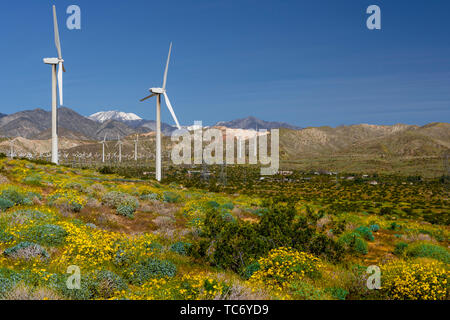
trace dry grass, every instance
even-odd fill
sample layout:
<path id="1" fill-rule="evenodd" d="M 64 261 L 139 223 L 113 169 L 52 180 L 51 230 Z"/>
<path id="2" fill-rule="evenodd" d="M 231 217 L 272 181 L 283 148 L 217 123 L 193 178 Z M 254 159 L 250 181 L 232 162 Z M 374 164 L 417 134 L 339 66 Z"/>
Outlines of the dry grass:
<path id="1" fill-rule="evenodd" d="M 58 294 L 51 290 L 47 288 L 36 288 L 34 289 L 29 287 L 22 283 L 16 285 L 12 290 L 7 293 L 3 295 L 2 300 L 12 300 L 16 301 L 19 300 L 63 300 Z"/>

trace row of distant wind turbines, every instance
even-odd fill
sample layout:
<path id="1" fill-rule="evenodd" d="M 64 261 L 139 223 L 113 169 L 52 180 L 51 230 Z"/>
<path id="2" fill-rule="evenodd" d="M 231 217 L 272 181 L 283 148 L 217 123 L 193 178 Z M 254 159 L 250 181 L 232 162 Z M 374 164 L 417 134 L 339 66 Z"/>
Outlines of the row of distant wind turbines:
<path id="1" fill-rule="evenodd" d="M 134 160 L 137 161 L 138 159 L 138 148 L 139 136 L 140 135 L 136 134 L 136 138 L 134 141 Z M 119 162 L 122 162 L 122 147 L 123 143 L 118 134 L 118 140 L 116 146 L 120 147 L 119 148 Z M 102 162 L 105 163 L 105 147 L 107 135 L 105 134 L 104 140 L 101 142 L 102 146 Z"/>
<path id="2" fill-rule="evenodd" d="M 55 164 L 59 164 L 58 153 L 58 125 L 57 106 L 58 94 L 59 96 L 59 105 L 63 107 L 63 72 L 65 72 L 64 61 L 62 57 L 62 53 L 58 25 L 56 10 L 56 6 L 53 6 L 53 18 L 55 43 L 58 56 L 57 58 L 43 58 L 45 64 L 51 65 L 52 69 L 52 146 L 51 150 L 52 156 L 51 161 Z M 142 102 L 156 95 L 156 180 L 161 181 L 162 176 L 161 169 L 161 95 L 164 96 L 165 103 L 171 114 L 179 130 L 181 129 L 179 123 L 169 99 L 166 90 L 167 77 L 172 47 L 172 43 L 171 42 L 169 49 L 164 75 L 162 88 L 150 88 L 150 95 L 140 100 Z M 120 138 L 118 142 L 119 148 L 119 161 L 121 161 L 122 155 L 121 156 L 122 143 Z M 103 153 L 102 160 L 104 161 L 105 155 L 104 151 L 106 136 L 103 145 Z M 137 142 L 135 145 L 135 158 L 137 155 Z"/>

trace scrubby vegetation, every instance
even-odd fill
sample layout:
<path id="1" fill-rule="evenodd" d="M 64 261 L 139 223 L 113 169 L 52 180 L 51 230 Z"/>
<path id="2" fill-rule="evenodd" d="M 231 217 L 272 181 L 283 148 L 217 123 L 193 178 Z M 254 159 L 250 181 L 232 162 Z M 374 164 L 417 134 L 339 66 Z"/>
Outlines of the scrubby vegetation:
<path id="1" fill-rule="evenodd" d="M 127 180 L 105 169 L 100 172 L 4 158 L 0 162 L 0 174 L 6 182 L 0 185 L 0 299 L 303 299 L 307 300 L 334 299 L 449 299 L 449 214 L 448 192 L 439 182 L 395 177 L 376 177 L 382 186 L 366 184 L 363 178 L 333 184 L 329 177 L 318 176 L 306 181 L 297 173 L 287 181 L 250 179 L 252 169 L 244 179 L 239 171 L 229 175 L 228 184 L 184 178 L 179 180 L 175 174 L 162 184 L 147 180 Z M 381 290 L 370 290 L 367 286 L 367 266 L 376 265 L 381 268 Z M 81 289 L 71 289 L 67 287 L 68 269 L 76 265 L 81 271 Z"/>

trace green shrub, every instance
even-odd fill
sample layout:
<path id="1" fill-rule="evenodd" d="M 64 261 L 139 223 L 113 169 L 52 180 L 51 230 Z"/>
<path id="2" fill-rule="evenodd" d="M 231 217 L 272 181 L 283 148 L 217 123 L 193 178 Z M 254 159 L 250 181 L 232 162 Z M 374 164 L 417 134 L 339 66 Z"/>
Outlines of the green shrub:
<path id="1" fill-rule="evenodd" d="M 368 227 L 362 226 L 359 227 L 354 230 L 354 231 L 362 236 L 365 240 L 372 241 L 374 240 L 374 237 L 371 230 Z"/>
<path id="2" fill-rule="evenodd" d="M 340 300 L 346 300 L 346 298 L 349 293 L 348 291 L 342 288 L 338 287 L 333 287 L 331 288 L 326 288 L 325 291 L 326 292 L 330 294 L 333 298 Z"/>
<path id="3" fill-rule="evenodd" d="M 25 231 L 24 238 L 29 241 L 33 241 L 37 243 L 42 245 L 53 246 L 58 246 L 64 243 L 65 239 L 68 234 L 65 229 L 59 226 L 55 225 L 48 224 L 46 225 L 40 225 L 34 226 L 30 228 Z"/>
<path id="4" fill-rule="evenodd" d="M 6 256 L 16 259 L 21 259 L 28 260 L 33 259 L 37 257 L 49 258 L 47 251 L 38 244 L 30 242 L 22 242 L 17 245 L 7 249 L 2 253 Z"/>
<path id="5" fill-rule="evenodd" d="M 306 282 L 302 281 L 298 281 L 292 284 L 291 283 L 290 288 L 294 297 L 299 300 L 326 300 L 327 298 L 324 292 L 321 290 Z"/>
<path id="6" fill-rule="evenodd" d="M 367 242 L 363 239 L 359 233 L 354 232 L 352 233 L 348 233 L 343 235 L 339 238 L 339 242 L 343 244 L 348 250 L 364 255 L 368 253 L 368 246 Z"/>
<path id="7" fill-rule="evenodd" d="M 450 263 L 450 254 L 446 248 L 436 245 L 429 243 L 417 243 L 410 246 L 406 249 L 406 255 L 410 257 L 423 257 L 435 259 L 448 264 Z"/>
<path id="8" fill-rule="evenodd" d="M 8 293 L 21 279 L 20 275 L 16 272 L 10 269 L 6 268 L 0 268 L 0 299 L 2 299 L 4 294 Z"/>
<path id="9" fill-rule="evenodd" d="M 139 206 L 139 201 L 134 197 L 126 193 L 114 191 L 106 193 L 103 197 L 102 202 L 106 205 L 116 209 L 117 214 L 132 218 L 136 210 Z"/>
<path id="10" fill-rule="evenodd" d="M 370 225 L 369 229 L 370 228 L 372 232 L 377 232 L 381 229 L 380 228 L 378 224 L 372 224 L 374 225 Z"/>
<path id="11" fill-rule="evenodd" d="M 7 199 L 1 198 L 0 199 L 0 212 L 3 211 L 5 211 L 10 208 L 14 206 L 14 202 L 11 201 Z"/>
<path id="12" fill-rule="evenodd" d="M 176 273 L 176 266 L 171 262 L 167 260 L 161 260 L 154 258 L 149 258 L 142 262 L 137 264 L 132 267 L 133 275 L 130 276 L 130 282 L 135 285 L 141 285 L 147 281 L 152 278 L 170 277 L 174 277 Z"/>
<path id="13" fill-rule="evenodd" d="M 128 287 L 125 281 L 119 276 L 113 272 L 106 270 L 102 270 L 98 272 L 92 277 L 94 278 L 93 282 L 95 287 L 94 295 L 101 298 L 107 299 L 113 296 L 115 292 L 124 290 Z"/>
<path id="14" fill-rule="evenodd" d="M 116 210 L 117 214 L 130 218 L 133 218 L 134 216 L 135 208 L 129 205 L 119 205 L 117 209 Z"/>
<path id="15" fill-rule="evenodd" d="M 67 286 L 67 280 L 69 275 L 59 275 L 57 282 L 55 286 L 58 292 L 65 297 L 72 300 L 89 300 L 95 298 L 97 290 L 96 291 L 97 284 L 92 274 L 88 274 L 86 275 L 82 273 L 80 281 L 80 289 L 69 289 Z"/>
<path id="16" fill-rule="evenodd" d="M 221 206 L 221 207 L 228 210 L 233 210 L 234 208 L 234 204 L 232 202 L 228 202 L 224 204 Z"/>
<path id="17" fill-rule="evenodd" d="M 260 264 L 257 262 L 251 264 L 246 267 L 245 268 L 242 273 L 242 276 L 247 280 L 257 271 L 260 269 Z"/>
<path id="18" fill-rule="evenodd" d="M 397 231 L 395 230 L 401 230 L 402 228 L 403 227 L 395 222 L 392 222 L 389 228 L 391 230 Z"/>
<path id="19" fill-rule="evenodd" d="M 103 197 L 102 202 L 106 205 L 116 209 L 121 205 L 128 205 L 134 207 L 136 210 L 139 205 L 139 204 L 138 200 L 134 197 L 126 193 L 114 191 L 113 191 L 106 193 Z"/>
<path id="20" fill-rule="evenodd" d="M 394 254 L 399 256 L 404 254 L 406 249 L 407 249 L 408 245 L 407 243 L 403 242 L 399 242 L 395 244 Z"/>
<path id="21" fill-rule="evenodd" d="M 174 192 L 169 191 L 165 191 L 163 194 L 163 201 L 169 203 L 176 203 L 181 202 L 181 196 Z"/>
<path id="22" fill-rule="evenodd" d="M 171 246 L 170 249 L 172 251 L 177 253 L 181 255 L 186 255 L 191 245 L 190 243 L 182 242 L 177 242 Z"/>
<path id="23" fill-rule="evenodd" d="M 140 197 L 141 200 L 157 200 L 159 199 L 159 195 L 155 193 L 152 193 L 148 194 L 142 194 Z"/>
<path id="24" fill-rule="evenodd" d="M 12 202 L 16 205 L 28 205 L 32 204 L 32 200 L 28 197 L 28 195 L 22 192 L 19 188 L 15 187 L 9 187 L 6 189 L 4 189 L 0 195 L 0 199 L 1 198 L 8 200 Z"/>
<path id="25" fill-rule="evenodd" d="M 23 181 L 25 184 L 37 186 L 41 186 L 42 178 L 39 174 L 33 174 L 35 175 L 31 175 L 24 178 Z"/>
<path id="26" fill-rule="evenodd" d="M 220 204 L 218 202 L 214 201 L 208 201 L 206 204 L 207 207 L 210 208 L 218 209 L 220 206 Z"/>

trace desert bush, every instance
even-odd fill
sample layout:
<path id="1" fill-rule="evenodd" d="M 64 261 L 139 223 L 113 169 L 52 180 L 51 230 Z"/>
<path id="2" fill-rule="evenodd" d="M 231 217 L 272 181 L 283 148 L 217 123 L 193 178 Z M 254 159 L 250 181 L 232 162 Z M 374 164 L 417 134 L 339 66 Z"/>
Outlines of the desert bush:
<path id="1" fill-rule="evenodd" d="M 33 174 L 35 175 L 31 175 L 24 178 L 23 181 L 26 184 L 36 186 L 41 186 L 42 184 L 42 177 L 38 174 Z"/>
<path id="2" fill-rule="evenodd" d="M 311 284 L 307 282 L 303 281 L 296 281 L 289 285 L 289 292 L 290 290 L 292 296 L 297 300 L 327 300 L 327 296 L 324 291 L 320 289 L 315 287 Z"/>
<path id="3" fill-rule="evenodd" d="M 170 248 L 170 250 L 177 253 L 181 255 L 186 255 L 191 245 L 190 243 L 182 242 L 181 241 L 173 244 Z"/>
<path id="4" fill-rule="evenodd" d="M 48 200 L 49 204 L 61 208 L 68 209 L 74 212 L 80 212 L 83 208 L 86 205 L 87 201 L 84 196 L 81 195 L 78 191 L 74 190 L 66 190 L 62 189 L 56 191 L 49 195 Z"/>
<path id="5" fill-rule="evenodd" d="M 243 272 L 242 273 L 242 277 L 243 275 L 244 279 L 248 280 L 253 274 L 259 270 L 260 270 L 260 265 L 258 262 L 254 262 L 256 263 L 253 263 L 244 268 Z"/>
<path id="6" fill-rule="evenodd" d="M 1 198 L 8 200 L 12 202 L 16 205 L 30 205 L 32 204 L 32 200 L 27 193 L 23 191 L 19 188 L 14 186 L 10 186 L 5 189 L 1 192 L 0 197 Z"/>
<path id="7" fill-rule="evenodd" d="M 259 283 L 266 286 L 270 289 L 280 291 L 289 287 L 289 284 L 296 280 L 300 280 L 306 277 L 313 278 L 318 278 L 321 274 L 322 265 L 321 260 L 310 254 L 303 252 L 299 252 L 291 248 L 285 248 L 281 247 L 270 251 L 267 257 L 260 258 L 258 262 L 261 268 L 250 277 L 250 282 Z"/>
<path id="8" fill-rule="evenodd" d="M 365 240 L 369 241 L 373 241 L 374 239 L 374 237 L 371 230 L 367 227 L 363 226 L 361 226 L 357 228 L 353 231 L 361 235 Z"/>
<path id="9" fill-rule="evenodd" d="M 234 208 L 234 204 L 231 202 L 226 202 L 228 203 L 224 203 L 221 207 L 228 210 L 233 210 Z"/>
<path id="10" fill-rule="evenodd" d="M 118 206 L 116 210 L 117 214 L 130 218 L 133 218 L 134 216 L 135 209 L 133 206 L 129 205 L 124 205 L 122 204 Z"/>
<path id="11" fill-rule="evenodd" d="M 159 200 L 159 198 L 160 198 L 158 194 L 154 193 L 148 193 L 140 195 L 140 199 L 143 200 L 151 200 L 149 201 L 155 200 Z"/>
<path id="12" fill-rule="evenodd" d="M 175 265 L 171 262 L 167 260 L 162 260 L 155 258 L 149 258 L 131 267 L 132 273 L 129 277 L 130 283 L 137 285 L 141 285 L 151 278 L 170 277 L 174 277 L 177 270 Z"/>
<path id="13" fill-rule="evenodd" d="M 416 243 L 411 245 L 406 248 L 406 255 L 410 257 L 417 257 L 430 258 L 435 259 L 444 263 L 449 264 L 450 262 L 450 254 L 446 248 L 436 245 L 429 243 Z"/>
<path id="14" fill-rule="evenodd" d="M 0 268 L 0 299 L 4 299 L 6 294 L 15 287 L 15 286 L 21 279 L 20 275 L 16 272 L 10 269 L 6 268 Z"/>
<path id="15" fill-rule="evenodd" d="M 105 187 L 102 184 L 96 183 L 94 184 L 93 184 L 86 189 L 86 191 L 88 194 L 97 198 L 100 198 L 106 191 Z"/>
<path id="16" fill-rule="evenodd" d="M 49 258 L 49 255 L 45 249 L 38 244 L 29 242 L 22 242 L 17 245 L 7 249 L 2 253 L 6 256 L 14 259 L 18 259 L 29 260 L 41 257 L 42 258 Z"/>
<path id="17" fill-rule="evenodd" d="M 5 211 L 10 208 L 14 206 L 14 202 L 11 201 L 7 199 L 1 198 L 0 199 L 0 212 L 3 211 Z"/>
<path id="18" fill-rule="evenodd" d="M 444 300 L 449 296 L 448 282 L 449 272 L 444 265 L 438 262 L 430 262 L 424 261 L 416 262 L 412 262 L 397 260 L 381 267 L 383 276 L 382 290 L 386 294 L 388 298 L 398 300 Z"/>
<path id="19" fill-rule="evenodd" d="M 329 294 L 334 298 L 338 300 L 346 300 L 346 298 L 349 293 L 346 289 L 338 287 L 332 287 L 330 288 L 326 288 L 324 291 Z"/>
<path id="20" fill-rule="evenodd" d="M 399 242 L 395 244 L 394 254 L 400 256 L 404 254 L 408 246 L 408 243 L 403 242 Z"/>
<path id="21" fill-rule="evenodd" d="M 353 232 L 351 233 L 347 233 L 342 235 L 339 239 L 339 243 L 340 243 L 346 247 L 349 251 L 356 252 L 356 253 L 364 255 L 368 253 L 368 246 L 367 242 L 363 239 L 359 233 Z"/>
<path id="22" fill-rule="evenodd" d="M 181 202 L 182 199 L 181 196 L 174 192 L 169 191 L 165 191 L 163 194 L 163 201 L 169 203 L 177 203 Z"/>
<path id="23" fill-rule="evenodd" d="M 125 281 L 119 276 L 113 272 L 106 270 L 97 271 L 93 277 L 95 285 L 95 296 L 106 299 L 112 297 L 115 292 L 124 290 L 128 287 Z"/>
<path id="24" fill-rule="evenodd" d="M 119 206 L 124 205 L 128 205 L 136 209 L 138 208 L 139 204 L 138 200 L 134 197 L 126 193 L 114 191 L 112 191 L 107 193 L 103 196 L 102 201 L 104 204 L 112 208 L 117 209 Z"/>
<path id="25" fill-rule="evenodd" d="M 68 234 L 65 229 L 60 226 L 56 225 L 46 224 L 48 225 L 37 225 L 32 227 L 28 229 L 24 232 L 24 238 L 28 241 L 33 241 L 39 244 L 49 246 L 58 246 L 64 243 L 65 239 Z"/>
<path id="26" fill-rule="evenodd" d="M 86 274 L 86 275 L 82 273 L 80 280 L 80 289 L 69 289 L 67 286 L 67 275 L 59 275 L 57 282 L 55 285 L 57 292 L 66 298 L 72 300 L 87 300 L 94 299 L 97 292 L 96 287 L 97 285 L 95 277 L 91 274 Z"/>

